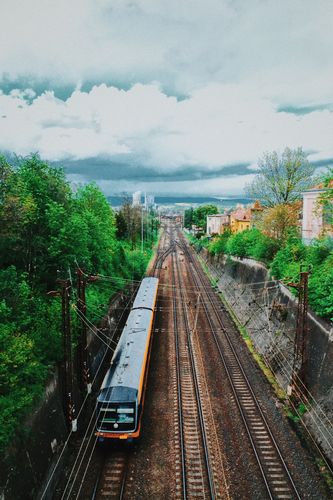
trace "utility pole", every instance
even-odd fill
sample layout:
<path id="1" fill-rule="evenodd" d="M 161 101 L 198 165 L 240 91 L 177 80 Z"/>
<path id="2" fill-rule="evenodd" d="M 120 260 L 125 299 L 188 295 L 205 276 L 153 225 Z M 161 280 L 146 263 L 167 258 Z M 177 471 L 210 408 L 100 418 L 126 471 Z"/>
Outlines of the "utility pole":
<path id="1" fill-rule="evenodd" d="M 143 208 L 141 205 L 141 253 L 143 253 L 143 228 L 144 230 L 143 221 Z"/>
<path id="2" fill-rule="evenodd" d="M 288 286 L 295 287 L 298 291 L 298 304 L 295 336 L 294 345 L 294 351 L 291 381 L 290 385 L 288 387 L 288 395 L 292 395 L 293 391 L 297 393 L 296 387 L 299 386 L 299 390 L 301 391 L 298 381 L 306 387 L 306 373 L 305 373 L 307 353 L 307 346 L 306 346 L 308 330 L 308 289 L 309 267 L 305 272 L 301 266 L 299 283 L 288 283 Z"/>
<path id="3" fill-rule="evenodd" d="M 69 427 L 74 433 L 77 429 L 77 420 L 75 412 L 75 406 L 73 394 L 73 370 L 72 357 L 71 334 L 70 307 L 70 301 L 71 285 L 70 280 L 66 279 L 66 280 L 57 279 L 57 283 L 61 284 L 61 291 L 54 291 L 48 292 L 48 295 L 53 296 L 60 295 L 62 300 L 62 329 L 63 351 L 63 360 L 62 364 L 61 377 L 63 393 L 63 405 L 66 418 Z"/>
<path id="4" fill-rule="evenodd" d="M 86 284 L 98 280 L 97 276 L 91 276 L 93 275 L 86 276 L 82 270 L 78 267 L 77 272 L 77 310 L 81 319 L 80 330 L 78 338 L 78 366 L 79 382 L 81 390 L 86 391 L 89 395 L 91 392 L 91 383 L 89 362 L 88 355 L 87 334 L 87 330 L 85 318 L 86 314 Z"/>
<path id="5" fill-rule="evenodd" d="M 90 394 L 91 392 L 90 370 L 89 370 L 87 350 L 87 331 L 84 319 L 86 315 L 86 296 L 85 292 L 86 288 L 86 282 L 84 274 L 81 269 L 77 269 L 77 309 L 81 321 L 80 325 L 80 329 L 78 337 L 78 374 L 80 389 Z"/>

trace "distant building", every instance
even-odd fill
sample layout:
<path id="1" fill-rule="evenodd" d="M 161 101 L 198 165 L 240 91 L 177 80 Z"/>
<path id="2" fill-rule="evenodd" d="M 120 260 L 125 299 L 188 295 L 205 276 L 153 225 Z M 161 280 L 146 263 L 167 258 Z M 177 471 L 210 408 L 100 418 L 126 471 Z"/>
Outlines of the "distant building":
<path id="1" fill-rule="evenodd" d="M 141 204 L 141 191 L 137 191 L 132 194 L 133 199 L 132 204 L 134 206 L 140 206 Z"/>
<path id="2" fill-rule="evenodd" d="M 302 237 L 303 242 L 308 245 L 311 244 L 312 240 L 324 235 L 333 236 L 333 229 L 331 220 L 333 213 L 333 205 L 330 211 L 328 208 L 324 208 L 318 203 L 321 194 L 325 192 L 328 189 L 333 189 L 333 181 L 327 189 L 321 184 L 313 187 L 313 188 L 302 193 L 303 198 Z"/>
<path id="3" fill-rule="evenodd" d="M 155 203 L 154 196 L 150 194 L 145 194 L 145 202 L 144 200 L 145 209 L 153 208 Z"/>
<path id="4" fill-rule="evenodd" d="M 255 227 L 257 218 L 259 214 L 263 211 L 263 208 L 258 200 L 251 206 L 245 207 L 239 203 L 236 208 L 230 215 L 230 228 L 232 233 L 240 232 L 250 228 Z"/>
<path id="5" fill-rule="evenodd" d="M 229 228 L 230 224 L 230 212 L 226 211 L 222 214 L 207 215 L 207 235 L 218 235 L 222 234 L 225 230 Z"/>

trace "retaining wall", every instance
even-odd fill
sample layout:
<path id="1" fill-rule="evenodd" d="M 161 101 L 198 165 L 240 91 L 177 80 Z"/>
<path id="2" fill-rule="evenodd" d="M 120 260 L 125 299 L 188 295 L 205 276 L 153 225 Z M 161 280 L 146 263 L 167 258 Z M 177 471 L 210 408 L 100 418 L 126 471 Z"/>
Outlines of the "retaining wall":
<path id="1" fill-rule="evenodd" d="M 201 257 L 207 262 L 218 281 L 218 286 L 225 298 L 249 333 L 256 349 L 272 369 L 281 387 L 286 390 L 290 383 L 293 361 L 295 330 L 297 311 L 297 300 L 285 286 L 275 281 L 270 280 L 269 272 L 264 265 L 251 259 L 228 258 L 221 256 L 212 256 L 204 249 L 201 253 Z M 333 329 L 332 324 L 324 321 L 310 311 L 308 315 L 308 331 L 305 346 L 306 357 L 305 368 L 307 389 L 311 392 L 309 409 L 304 416 L 305 423 L 330 460 L 333 461 Z"/>

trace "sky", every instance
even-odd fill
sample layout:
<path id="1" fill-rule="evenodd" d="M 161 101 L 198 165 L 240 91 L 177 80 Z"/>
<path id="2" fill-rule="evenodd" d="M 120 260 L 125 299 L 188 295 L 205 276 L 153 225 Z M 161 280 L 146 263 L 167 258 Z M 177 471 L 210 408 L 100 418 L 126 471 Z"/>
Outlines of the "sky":
<path id="1" fill-rule="evenodd" d="M 24 156 L 37 151 L 47 161 L 64 167 L 70 181 L 75 185 L 95 180 L 107 195 L 139 190 L 160 194 L 212 195 L 223 196 L 240 194 L 256 173 L 258 159 L 266 152 L 281 151 L 286 147 L 302 147 L 311 162 L 320 168 L 333 164 L 333 2 L 328 0 L 89 0 L 0 0 L 0 153 Z"/>

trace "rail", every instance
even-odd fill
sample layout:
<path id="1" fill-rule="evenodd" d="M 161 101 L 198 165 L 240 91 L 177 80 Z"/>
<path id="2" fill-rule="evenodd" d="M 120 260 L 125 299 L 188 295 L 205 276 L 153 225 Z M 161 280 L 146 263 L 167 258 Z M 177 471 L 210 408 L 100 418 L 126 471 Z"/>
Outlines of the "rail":
<path id="1" fill-rule="evenodd" d="M 208 310 L 207 302 L 203 300 L 202 304 L 217 348 L 228 377 L 236 402 L 267 490 L 270 499 L 281 498 L 301 498 L 272 432 L 263 413 L 228 332 L 221 316 L 221 312 L 216 303 L 216 297 L 202 269 L 192 256 L 186 244 L 183 242 L 179 244 L 191 264 L 194 271 L 192 275 L 194 283 L 198 290 L 204 291 L 222 331 L 222 336 L 217 335 L 215 325 Z"/>

